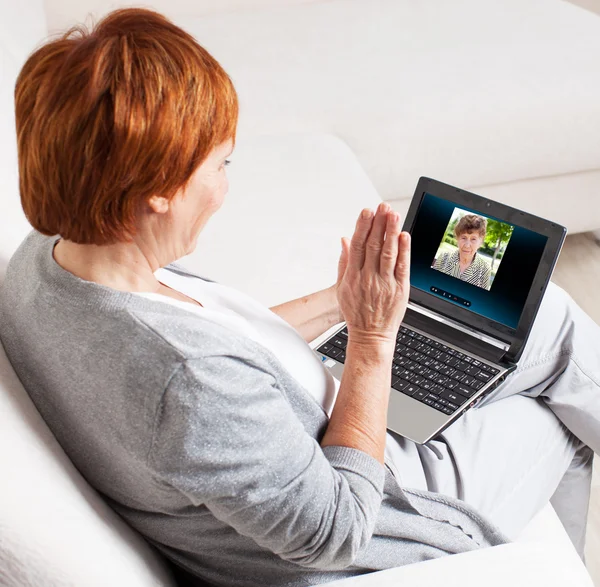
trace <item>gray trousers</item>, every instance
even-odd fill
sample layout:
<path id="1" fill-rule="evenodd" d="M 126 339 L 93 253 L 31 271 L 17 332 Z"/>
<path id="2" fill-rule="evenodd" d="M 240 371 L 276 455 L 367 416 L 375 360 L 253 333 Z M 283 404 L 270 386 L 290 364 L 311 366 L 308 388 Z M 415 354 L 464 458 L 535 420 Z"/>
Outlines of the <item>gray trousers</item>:
<path id="1" fill-rule="evenodd" d="M 557 285 L 550 282 L 517 369 L 495 390 L 434 440 L 425 445 L 419 445 L 389 431 L 386 446 L 386 456 L 393 461 L 402 485 L 450 495 L 469 503 L 512 538 L 516 538 L 529 521 L 550 501 L 583 561 L 594 452 L 600 454 L 600 327 Z"/>

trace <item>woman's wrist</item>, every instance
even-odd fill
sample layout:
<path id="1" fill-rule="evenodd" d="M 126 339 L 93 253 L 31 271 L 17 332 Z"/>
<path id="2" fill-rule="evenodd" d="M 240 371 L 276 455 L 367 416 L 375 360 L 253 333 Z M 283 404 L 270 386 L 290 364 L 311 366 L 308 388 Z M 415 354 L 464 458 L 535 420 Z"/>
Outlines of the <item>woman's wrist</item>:
<path id="1" fill-rule="evenodd" d="M 341 311 L 337 295 L 337 290 L 338 284 L 336 283 L 329 288 L 331 300 L 330 304 L 331 310 L 332 320 L 334 320 L 334 325 L 344 321 L 344 317 Z"/>

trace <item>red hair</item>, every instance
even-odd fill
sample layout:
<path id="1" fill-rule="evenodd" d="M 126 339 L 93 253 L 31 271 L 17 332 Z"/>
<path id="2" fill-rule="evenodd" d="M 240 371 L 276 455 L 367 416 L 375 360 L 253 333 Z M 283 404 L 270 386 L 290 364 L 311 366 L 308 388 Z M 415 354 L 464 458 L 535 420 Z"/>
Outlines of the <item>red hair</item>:
<path id="1" fill-rule="evenodd" d="M 216 146 L 230 139 L 234 142 L 238 116 L 238 100 L 232 81 L 217 61 L 188 34 L 158 13 L 144 9 L 121 9 L 108 14 L 90 32 L 84 27 L 74 27 L 58 38 L 40 47 L 28 58 L 17 79 L 15 99 L 21 201 L 26 216 L 34 228 L 43 234 L 60 236 L 75 243 L 101 245 L 127 240 L 135 233 L 137 211 L 153 194 L 171 198 L 188 182 L 194 171 Z"/>

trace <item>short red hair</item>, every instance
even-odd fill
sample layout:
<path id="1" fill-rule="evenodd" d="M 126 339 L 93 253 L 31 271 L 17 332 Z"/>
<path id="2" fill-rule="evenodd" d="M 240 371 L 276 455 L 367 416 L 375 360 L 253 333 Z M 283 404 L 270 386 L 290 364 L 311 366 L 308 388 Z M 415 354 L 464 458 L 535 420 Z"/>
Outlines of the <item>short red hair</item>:
<path id="1" fill-rule="evenodd" d="M 238 114 L 238 99 L 232 81 L 217 61 L 188 34 L 158 13 L 143 9 L 121 9 L 108 14 L 90 32 L 83 26 L 74 27 L 59 38 L 40 47 L 28 58 L 17 79 L 15 97 L 21 201 L 26 216 L 34 228 L 43 234 L 60 236 L 75 243 L 101 245 L 128 240 L 135 232 L 136 215 L 141 205 L 154 194 L 170 198 L 183 187 L 214 147 L 230 139 L 235 143 Z"/>

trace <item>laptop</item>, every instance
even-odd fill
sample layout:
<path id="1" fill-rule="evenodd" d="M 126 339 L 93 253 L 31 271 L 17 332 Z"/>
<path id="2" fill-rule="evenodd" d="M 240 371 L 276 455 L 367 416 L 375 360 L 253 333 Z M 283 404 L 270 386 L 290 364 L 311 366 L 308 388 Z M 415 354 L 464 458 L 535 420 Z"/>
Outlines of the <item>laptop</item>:
<path id="1" fill-rule="evenodd" d="M 402 229 L 411 233 L 411 283 L 408 307 L 397 335 L 392 367 L 387 429 L 422 445 L 433 439 L 498 386 L 517 366 L 568 231 L 564 226 L 427 177 L 420 177 Z M 342 323 L 326 340 L 316 340 L 313 350 L 336 379 L 342 380 L 348 334 L 346 324 Z"/>

